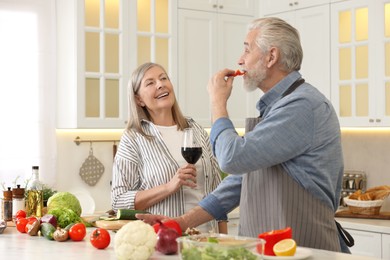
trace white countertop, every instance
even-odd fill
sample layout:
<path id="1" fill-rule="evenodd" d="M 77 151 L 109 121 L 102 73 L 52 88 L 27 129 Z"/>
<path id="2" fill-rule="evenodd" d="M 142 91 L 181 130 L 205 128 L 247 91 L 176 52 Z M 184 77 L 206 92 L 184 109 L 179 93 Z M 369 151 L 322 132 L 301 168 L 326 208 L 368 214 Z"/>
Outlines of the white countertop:
<path id="1" fill-rule="evenodd" d="M 114 239 L 115 233 L 110 231 L 111 237 L 111 242 L 108 248 L 101 250 L 94 248 L 89 241 L 89 235 L 95 228 L 87 228 L 87 235 L 82 241 L 74 242 L 69 240 L 65 242 L 50 241 L 43 237 L 34 236 L 34 237 L 24 234 L 18 232 L 15 227 L 7 227 L 2 235 L 0 233 L 0 249 L 1 255 L 5 256 L 9 260 L 17 259 L 21 260 L 25 259 L 32 260 L 53 259 L 57 260 L 66 259 L 92 259 L 90 260 L 103 259 L 107 260 L 111 259 L 115 259 L 114 246 Z M 307 260 L 323 260 L 327 259 L 340 260 L 372 260 L 377 258 L 367 257 L 344 254 L 321 250 L 310 249 L 313 253 Z M 177 260 L 179 259 L 178 255 L 168 256 L 155 252 L 151 259 L 168 259 Z"/>
<path id="2" fill-rule="evenodd" d="M 336 218 L 337 221 L 341 224 L 343 228 L 352 229 L 362 230 L 365 231 L 383 233 L 390 234 L 390 220 L 374 219 L 351 218 Z"/>

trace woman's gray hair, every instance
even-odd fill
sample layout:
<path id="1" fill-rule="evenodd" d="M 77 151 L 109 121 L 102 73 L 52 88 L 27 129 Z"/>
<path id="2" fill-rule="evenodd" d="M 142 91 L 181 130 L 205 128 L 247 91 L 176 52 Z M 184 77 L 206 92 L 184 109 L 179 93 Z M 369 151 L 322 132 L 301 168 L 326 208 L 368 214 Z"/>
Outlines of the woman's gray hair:
<path id="1" fill-rule="evenodd" d="M 282 69 L 286 71 L 286 72 L 290 72 L 295 70 L 300 71 L 301 65 L 303 58 L 303 53 L 301 45 L 300 40 L 299 32 L 293 27 L 282 19 L 274 17 L 267 17 L 254 20 L 248 27 L 249 30 L 256 30 L 259 32 L 257 36 L 256 42 L 260 49 L 265 53 L 269 51 L 271 47 L 275 47 L 279 49 L 281 54 L 280 64 Z"/>
<path id="2" fill-rule="evenodd" d="M 155 63 L 148 62 L 141 65 L 133 72 L 128 84 L 128 111 L 129 119 L 128 117 L 127 129 L 130 130 L 132 129 L 144 136 L 149 137 L 142 129 L 142 120 L 153 121 L 146 107 L 142 107 L 137 104 L 136 95 L 137 95 L 142 83 L 142 79 L 144 78 L 146 72 L 150 69 L 156 66 L 160 68 L 168 75 L 164 67 L 159 64 Z M 188 123 L 186 119 L 183 115 L 178 105 L 176 98 L 174 104 L 172 108 L 173 119 L 177 125 L 178 129 L 182 130 L 188 127 Z"/>

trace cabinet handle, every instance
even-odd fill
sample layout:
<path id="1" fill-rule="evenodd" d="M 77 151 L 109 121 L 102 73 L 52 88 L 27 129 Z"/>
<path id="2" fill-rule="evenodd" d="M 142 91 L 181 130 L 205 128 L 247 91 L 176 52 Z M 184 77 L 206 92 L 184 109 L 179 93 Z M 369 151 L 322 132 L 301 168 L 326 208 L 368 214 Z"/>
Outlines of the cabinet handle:
<path id="1" fill-rule="evenodd" d="M 298 2 L 294 2 L 294 5 L 298 5 Z"/>
<path id="2" fill-rule="evenodd" d="M 219 9 L 223 9 L 223 5 L 221 5 L 220 4 Z"/>
<path id="3" fill-rule="evenodd" d="M 217 4 L 213 4 L 212 8 L 213 6 L 213 8 L 217 8 Z"/>
<path id="4" fill-rule="evenodd" d="M 381 121 L 381 119 L 376 119 L 375 121 L 378 123 L 382 122 Z"/>
<path id="5" fill-rule="evenodd" d="M 289 6 L 293 6 L 293 3 L 291 2 L 290 1 Z"/>
<path id="6" fill-rule="evenodd" d="M 369 119 L 369 123 L 374 123 L 374 119 Z"/>

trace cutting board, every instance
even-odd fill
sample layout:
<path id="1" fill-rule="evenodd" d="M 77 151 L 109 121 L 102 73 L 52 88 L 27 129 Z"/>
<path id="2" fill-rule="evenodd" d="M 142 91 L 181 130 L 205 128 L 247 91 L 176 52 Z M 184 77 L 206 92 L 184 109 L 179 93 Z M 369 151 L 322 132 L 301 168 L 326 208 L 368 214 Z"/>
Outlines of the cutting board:
<path id="1" fill-rule="evenodd" d="M 380 212 L 379 215 L 368 215 L 352 213 L 350 210 L 346 209 L 347 210 L 340 210 L 336 212 L 335 217 L 355 218 L 376 219 L 385 219 L 390 220 L 390 212 Z"/>
<path id="2" fill-rule="evenodd" d="M 96 220 L 98 221 L 94 222 L 94 226 L 101 228 L 103 228 L 109 230 L 118 230 L 123 226 L 128 223 L 135 220 L 113 220 L 109 221 L 105 220 Z"/>

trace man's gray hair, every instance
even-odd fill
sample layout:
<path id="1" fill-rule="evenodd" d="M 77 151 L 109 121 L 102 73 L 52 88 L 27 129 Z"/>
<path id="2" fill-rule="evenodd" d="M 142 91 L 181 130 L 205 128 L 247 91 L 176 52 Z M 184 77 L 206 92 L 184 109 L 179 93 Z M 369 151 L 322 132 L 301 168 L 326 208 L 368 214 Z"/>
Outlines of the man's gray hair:
<path id="1" fill-rule="evenodd" d="M 257 36 L 256 43 L 260 48 L 264 52 L 268 52 L 271 47 L 275 47 L 279 49 L 281 54 L 280 64 L 282 69 L 288 72 L 294 71 L 295 70 L 299 71 L 300 69 L 303 57 L 303 53 L 301 45 L 300 40 L 299 32 L 293 27 L 282 19 L 274 17 L 267 17 L 254 20 L 248 27 L 249 30 L 258 30 L 258 34 Z"/>

